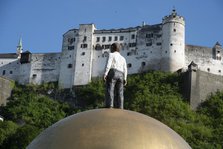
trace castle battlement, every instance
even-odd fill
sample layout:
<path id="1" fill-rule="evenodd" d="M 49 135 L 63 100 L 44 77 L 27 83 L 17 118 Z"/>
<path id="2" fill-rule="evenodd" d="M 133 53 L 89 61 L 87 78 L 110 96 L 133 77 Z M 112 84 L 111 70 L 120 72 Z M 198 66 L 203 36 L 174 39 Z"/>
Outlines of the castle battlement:
<path id="1" fill-rule="evenodd" d="M 178 15 L 175 9 L 173 9 L 171 14 L 167 16 L 166 16 L 162 19 L 162 23 L 164 24 L 173 22 L 172 23 L 174 23 L 174 22 L 181 23 L 183 25 L 185 25 L 185 21 L 184 17 Z"/>

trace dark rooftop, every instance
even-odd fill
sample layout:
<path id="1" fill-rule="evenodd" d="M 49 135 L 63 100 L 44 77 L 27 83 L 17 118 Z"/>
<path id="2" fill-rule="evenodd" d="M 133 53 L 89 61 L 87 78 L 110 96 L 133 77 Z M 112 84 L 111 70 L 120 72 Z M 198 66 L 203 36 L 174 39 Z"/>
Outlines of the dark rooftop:
<path id="1" fill-rule="evenodd" d="M 5 54 L 0 54 L 0 58 L 5 58 L 8 59 L 6 58 L 11 59 L 15 59 L 19 56 L 15 53 L 3 53 Z"/>

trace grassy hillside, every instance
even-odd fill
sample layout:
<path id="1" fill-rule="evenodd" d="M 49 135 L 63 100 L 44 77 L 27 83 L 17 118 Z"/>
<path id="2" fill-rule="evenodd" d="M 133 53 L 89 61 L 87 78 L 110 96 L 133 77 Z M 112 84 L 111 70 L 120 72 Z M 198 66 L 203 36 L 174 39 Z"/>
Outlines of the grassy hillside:
<path id="1" fill-rule="evenodd" d="M 190 144 L 193 149 L 221 149 L 223 142 L 223 93 L 221 92 L 214 94 L 195 111 L 191 110 L 187 102 L 182 97 L 181 92 L 181 77 L 175 74 L 159 72 L 152 72 L 144 74 L 128 76 L 128 84 L 125 88 L 125 109 L 136 111 L 158 119 L 173 129 L 178 133 Z M 84 86 L 74 88 L 72 92 L 65 90 L 59 90 L 55 83 L 46 84 L 39 86 L 30 85 L 24 86 L 16 85 L 9 103 L 6 107 L 1 107 L 1 115 L 5 116 L 5 121 L 0 123 L 0 148 L 26 148 L 24 147 L 43 130 L 57 121 L 67 116 L 78 112 L 96 108 L 102 108 L 104 105 L 104 101 L 105 83 L 100 79 L 95 79 L 91 84 Z"/>

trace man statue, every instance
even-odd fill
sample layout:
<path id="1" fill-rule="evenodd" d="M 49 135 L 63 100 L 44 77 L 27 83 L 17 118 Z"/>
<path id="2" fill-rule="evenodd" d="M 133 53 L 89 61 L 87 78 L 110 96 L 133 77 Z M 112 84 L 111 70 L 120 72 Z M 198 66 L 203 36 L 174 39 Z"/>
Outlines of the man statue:
<path id="1" fill-rule="evenodd" d="M 117 98 L 118 103 L 117 108 L 123 109 L 124 98 L 123 91 L 123 86 L 127 84 L 127 67 L 125 58 L 120 54 L 120 45 L 117 43 L 113 43 L 111 46 L 111 52 L 110 52 L 106 67 L 104 75 L 104 79 L 106 82 L 106 98 L 105 103 L 107 108 L 113 108 L 114 106 L 114 94 L 116 93 L 118 100 Z"/>

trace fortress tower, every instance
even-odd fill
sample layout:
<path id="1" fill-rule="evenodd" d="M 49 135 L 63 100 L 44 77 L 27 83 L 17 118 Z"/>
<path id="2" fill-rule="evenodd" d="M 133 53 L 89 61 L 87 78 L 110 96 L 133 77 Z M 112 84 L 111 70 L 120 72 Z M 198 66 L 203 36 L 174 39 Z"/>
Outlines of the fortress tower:
<path id="1" fill-rule="evenodd" d="M 63 35 L 63 41 L 61 57 L 60 69 L 59 80 L 59 86 L 62 88 L 70 88 L 74 85 L 83 85 L 88 84 L 91 80 L 92 67 L 93 51 L 93 38 L 94 40 L 93 34 L 95 29 L 94 24 L 80 24 L 79 29 L 74 29 L 70 30 Z"/>
<path id="2" fill-rule="evenodd" d="M 63 35 L 62 50 L 61 55 L 60 60 L 61 58 L 60 65 L 59 78 L 58 83 L 59 81 L 59 87 L 62 88 L 71 88 L 73 84 L 72 83 L 73 78 L 72 80 L 74 69 L 75 71 L 74 67 L 75 61 L 74 56 L 77 48 L 76 46 L 77 42 L 78 30 L 77 29 L 73 29 L 68 31 Z"/>
<path id="3" fill-rule="evenodd" d="M 93 51 L 93 41 L 94 37 L 93 35 L 95 28 L 94 24 L 81 24 L 79 28 L 78 37 L 78 41 L 77 48 L 75 56 L 76 61 L 75 64 L 75 69 L 73 79 L 73 84 L 80 85 L 84 85 L 88 84 L 91 80 L 92 69 Z"/>
<path id="4" fill-rule="evenodd" d="M 182 16 L 178 16 L 175 9 L 173 9 L 171 15 L 167 16 L 164 17 L 162 21 L 162 41 L 161 60 L 161 70 L 173 72 L 184 67 L 185 67 L 185 24 L 184 19 Z"/>

